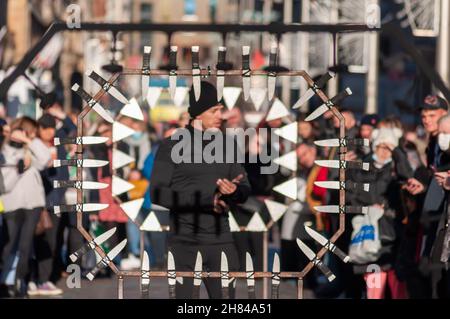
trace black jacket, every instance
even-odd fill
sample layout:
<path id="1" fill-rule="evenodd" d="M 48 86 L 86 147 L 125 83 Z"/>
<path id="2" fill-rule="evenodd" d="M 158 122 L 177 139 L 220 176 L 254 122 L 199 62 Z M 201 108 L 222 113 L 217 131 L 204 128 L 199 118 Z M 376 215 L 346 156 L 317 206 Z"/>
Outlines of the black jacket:
<path id="1" fill-rule="evenodd" d="M 241 164 L 235 162 L 231 163 L 223 162 L 206 163 L 202 155 L 211 141 L 201 141 L 202 132 L 189 126 L 187 129 L 178 129 L 177 133 L 189 134 L 189 137 L 178 140 L 170 138 L 163 140 L 157 152 L 150 182 L 150 195 L 152 203 L 168 208 L 171 212 L 170 225 L 170 240 L 188 242 L 196 244 L 213 244 L 228 243 L 233 242 L 228 221 L 228 213 L 219 214 L 214 212 L 214 196 L 217 191 L 216 181 L 221 178 L 226 178 L 231 181 L 240 174 L 244 175 L 235 192 L 231 195 L 225 197 L 226 202 L 232 205 L 245 202 L 250 192 L 250 186 L 244 169 Z M 190 163 L 172 157 L 172 150 L 176 154 L 181 155 L 185 158 L 190 158 Z M 202 159 L 197 163 L 193 161 L 198 156 Z M 200 136 L 200 140 L 194 140 L 194 136 Z M 236 144 L 232 141 L 231 145 L 236 148 Z M 182 144 L 186 147 L 180 152 Z"/>

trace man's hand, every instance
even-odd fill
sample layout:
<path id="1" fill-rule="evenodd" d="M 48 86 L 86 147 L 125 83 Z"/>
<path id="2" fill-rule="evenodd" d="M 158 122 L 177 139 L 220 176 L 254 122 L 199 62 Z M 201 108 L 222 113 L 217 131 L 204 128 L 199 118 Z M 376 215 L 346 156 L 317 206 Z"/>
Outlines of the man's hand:
<path id="1" fill-rule="evenodd" d="M 355 152 L 353 151 L 348 151 L 345 155 L 345 160 L 348 161 L 353 161 L 357 159 L 357 156 Z"/>
<path id="2" fill-rule="evenodd" d="M 47 109 L 46 110 L 47 113 L 60 120 L 64 120 L 66 118 L 66 114 L 57 106 L 53 106 Z"/>
<path id="3" fill-rule="evenodd" d="M 236 191 L 237 187 L 237 185 L 243 177 L 243 174 L 240 174 L 230 182 L 228 179 L 218 179 L 216 183 L 218 186 L 219 192 L 223 195 L 228 195 L 232 194 Z"/>
<path id="4" fill-rule="evenodd" d="M 410 194 L 415 195 L 422 193 L 425 189 L 425 186 L 416 179 L 415 178 L 411 178 L 409 179 L 408 179 L 407 183 L 404 187 Z"/>
<path id="5" fill-rule="evenodd" d="M 11 140 L 15 142 L 27 144 L 31 143 L 31 141 L 27 136 L 25 132 L 21 130 L 15 130 L 11 133 L 10 138 Z"/>
<path id="6" fill-rule="evenodd" d="M 222 200 L 219 198 L 223 195 L 220 193 L 216 193 L 214 197 L 214 212 L 218 214 L 221 214 L 227 211 L 228 209 L 228 205 Z"/>
<path id="7" fill-rule="evenodd" d="M 435 172 L 435 177 L 438 184 L 442 187 L 447 190 L 450 190 L 450 170 L 446 172 Z"/>

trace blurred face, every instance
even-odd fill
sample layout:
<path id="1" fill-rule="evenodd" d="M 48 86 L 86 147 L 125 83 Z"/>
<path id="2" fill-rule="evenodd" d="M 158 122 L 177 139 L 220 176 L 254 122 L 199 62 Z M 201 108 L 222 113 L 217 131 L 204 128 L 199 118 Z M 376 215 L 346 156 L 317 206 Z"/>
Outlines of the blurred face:
<path id="1" fill-rule="evenodd" d="M 222 121 L 222 110 L 223 106 L 220 104 L 215 105 L 217 106 L 212 107 L 196 117 L 196 119 L 201 121 L 202 122 L 202 126 L 204 130 L 211 129 L 220 129 Z"/>
<path id="2" fill-rule="evenodd" d="M 297 148 L 296 153 L 297 151 L 297 156 L 300 166 L 304 167 L 305 168 L 312 168 L 316 159 L 316 149 L 307 145 L 303 144 L 302 144 Z"/>
<path id="3" fill-rule="evenodd" d="M 446 110 L 440 109 L 436 109 L 438 110 L 422 110 L 421 115 L 422 123 L 427 133 L 431 134 L 432 135 L 436 135 L 438 132 L 438 122 L 441 117 L 447 114 Z"/>
<path id="4" fill-rule="evenodd" d="M 375 152 L 376 155 L 381 162 L 383 162 L 392 158 L 392 153 L 388 145 L 384 144 L 381 144 L 376 147 Z"/>
<path id="5" fill-rule="evenodd" d="M 310 122 L 302 121 L 300 123 L 299 121 L 298 127 L 299 135 L 304 139 L 310 138 L 312 134 L 312 125 Z"/>
<path id="6" fill-rule="evenodd" d="M 41 140 L 47 143 L 51 143 L 53 140 L 55 136 L 55 128 L 47 128 L 39 127 L 39 136 Z"/>
<path id="7" fill-rule="evenodd" d="M 370 125 L 364 124 L 360 126 L 360 134 L 361 138 L 368 139 L 372 138 L 371 137 L 372 132 L 374 128 Z"/>

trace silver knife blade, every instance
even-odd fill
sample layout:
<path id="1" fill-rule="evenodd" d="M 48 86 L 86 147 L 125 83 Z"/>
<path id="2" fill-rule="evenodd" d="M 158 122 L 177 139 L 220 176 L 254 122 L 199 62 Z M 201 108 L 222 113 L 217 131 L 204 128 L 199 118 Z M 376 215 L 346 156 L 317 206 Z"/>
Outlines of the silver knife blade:
<path id="1" fill-rule="evenodd" d="M 109 205 L 110 204 L 91 203 L 87 203 L 89 204 L 73 205 L 62 205 L 54 206 L 54 213 L 58 215 L 62 212 L 76 212 L 79 210 L 86 212 L 99 211 L 104 209 L 108 207 Z"/>
<path id="2" fill-rule="evenodd" d="M 309 115 L 305 118 L 305 121 L 311 121 L 317 118 L 323 114 L 327 111 L 329 110 L 329 108 L 326 104 L 322 104 L 317 108 Z"/>
<path id="3" fill-rule="evenodd" d="M 147 97 L 150 78 L 149 74 L 150 72 L 150 56 L 152 47 L 150 46 L 144 46 L 143 63 L 142 70 L 141 83 L 142 93 L 142 97 L 145 99 Z"/>
<path id="4" fill-rule="evenodd" d="M 305 231 L 315 240 L 321 245 L 324 247 L 326 247 L 329 251 L 333 252 L 333 251 L 338 248 L 326 238 L 322 235 L 308 226 L 306 224 L 305 227 Z M 342 258 L 345 263 L 346 263 L 350 260 L 350 256 L 346 256 Z"/>
<path id="5" fill-rule="evenodd" d="M 88 244 L 89 248 L 94 249 L 95 247 L 100 245 L 108 239 L 115 233 L 116 229 L 116 227 L 114 227 L 105 232 L 98 236 L 90 242 L 86 244 L 87 246 Z M 74 253 L 69 256 L 72 262 L 76 262 L 79 256 L 76 254 Z"/>
<path id="6" fill-rule="evenodd" d="M 141 285 L 149 285 L 150 281 L 150 273 L 149 275 L 150 267 L 149 258 L 148 253 L 144 250 L 142 263 L 141 274 Z"/>
<path id="7" fill-rule="evenodd" d="M 328 110 L 329 110 L 345 98 L 351 95 L 352 91 L 348 88 L 346 88 L 346 89 L 327 101 L 327 102 L 321 105 L 308 116 L 305 120 L 306 121 L 310 121 L 315 119 L 323 114 Z"/>
<path id="8" fill-rule="evenodd" d="M 93 70 L 90 70 L 86 72 L 87 76 L 92 79 L 101 86 L 102 86 L 103 90 L 107 92 L 112 96 L 119 101 L 124 104 L 128 104 L 129 102 L 128 100 L 119 90 Z"/>
<path id="9" fill-rule="evenodd" d="M 93 104 L 92 110 L 93 108 L 97 113 L 99 115 L 105 120 L 110 123 L 113 123 L 114 121 L 114 120 L 108 112 L 97 102 L 94 106 Z"/>
<path id="10" fill-rule="evenodd" d="M 307 257 L 311 262 L 314 258 L 315 260 L 316 255 L 313 251 L 298 238 L 296 240 L 298 246 Z"/>
<path id="11" fill-rule="evenodd" d="M 107 254 L 108 258 L 112 261 L 125 247 L 127 243 L 127 239 L 124 239 L 117 245 Z"/>
<path id="12" fill-rule="evenodd" d="M 193 83 L 195 99 L 197 101 L 199 100 L 201 92 L 201 86 L 200 82 L 201 82 L 200 76 L 199 55 L 199 47 L 197 46 L 193 46 L 191 47 L 192 57 L 192 69 Z"/>
<path id="13" fill-rule="evenodd" d="M 194 286 L 200 286 L 202 281 L 202 264 L 203 266 L 202 256 L 200 252 L 197 253 L 197 255 L 194 270 L 194 280 L 193 282 Z"/>
<path id="14" fill-rule="evenodd" d="M 315 185 L 322 188 L 331 189 L 337 189 L 335 190 L 350 188 L 354 188 L 359 187 L 360 183 L 356 183 L 350 184 L 345 183 L 341 184 L 339 181 L 315 181 L 314 184 Z M 368 183 L 363 183 L 362 185 L 364 191 L 368 192 L 370 187 Z"/>
<path id="15" fill-rule="evenodd" d="M 86 190 L 90 190 L 103 189 L 108 187 L 108 183 L 104 183 L 89 181 L 76 181 L 78 180 L 70 181 L 65 180 L 61 181 L 55 180 L 53 183 L 53 187 L 56 188 L 62 188 L 67 187 Z"/>
<path id="16" fill-rule="evenodd" d="M 177 67 L 176 63 L 177 51 L 177 46 L 172 46 L 170 47 L 169 60 L 169 65 L 171 69 L 170 68 L 169 75 L 169 92 L 172 100 L 174 99 L 176 91 L 177 77 Z"/>
<path id="17" fill-rule="evenodd" d="M 309 88 L 297 101 L 292 108 L 295 109 L 296 109 L 302 106 L 303 105 L 310 99 L 315 95 L 315 93 L 312 88 Z"/>
<path id="18" fill-rule="evenodd" d="M 251 72 L 250 67 L 250 59 L 249 55 L 250 51 L 250 47 L 248 46 L 243 46 L 242 49 L 242 73 L 243 89 L 244 97 L 245 101 L 247 101 L 250 95 Z"/>
<path id="19" fill-rule="evenodd" d="M 315 162 L 318 166 L 330 168 L 336 168 L 338 169 L 343 168 L 345 169 L 352 166 L 352 162 L 347 161 L 331 160 L 316 160 Z M 366 171 L 368 171 L 370 166 L 370 164 L 365 162 L 361 162 L 363 163 L 360 163 L 362 169 Z M 356 167 L 356 161 L 354 164 L 355 164 Z"/>
<path id="20" fill-rule="evenodd" d="M 272 272 L 273 273 L 272 280 L 272 285 L 279 285 L 280 283 L 280 275 L 279 277 L 280 269 L 280 262 L 279 257 L 277 253 L 275 253 L 274 256 L 274 258 Z"/>
<path id="21" fill-rule="evenodd" d="M 276 73 L 274 72 L 268 72 L 268 96 L 269 102 L 273 97 L 275 92 L 276 82 Z M 275 43 L 276 44 L 272 44 L 270 51 L 269 62 L 270 67 L 275 67 L 276 65 L 277 51 L 277 44 Z"/>
<path id="22" fill-rule="evenodd" d="M 246 256 L 246 270 L 247 282 L 247 286 L 255 286 L 254 271 L 253 261 L 251 256 L 247 251 Z"/>
<path id="23" fill-rule="evenodd" d="M 332 78 L 336 75 L 332 72 L 327 72 L 319 78 L 319 80 L 313 84 L 313 86 L 308 89 L 303 96 L 300 97 L 293 107 L 294 109 L 298 108 L 307 102 L 315 94 L 317 94 L 318 90 L 323 88 L 326 83 Z"/>
<path id="24" fill-rule="evenodd" d="M 108 161 L 98 160 L 88 159 L 78 160 L 74 159 L 68 160 L 59 160 L 59 159 L 53 161 L 53 166 L 55 167 L 68 166 L 72 166 L 89 168 L 93 168 L 106 166 L 109 162 Z"/>
<path id="25" fill-rule="evenodd" d="M 221 284 L 222 288 L 226 288 L 229 287 L 229 280 L 228 267 L 228 263 L 227 258 L 224 252 L 222 250 L 221 255 Z"/>
<path id="26" fill-rule="evenodd" d="M 127 104 L 129 104 L 129 100 L 116 88 L 117 87 L 111 86 L 108 91 L 109 95 L 110 94 L 116 99 L 120 102 L 126 105 Z"/>
<path id="27" fill-rule="evenodd" d="M 316 254 L 306 245 L 298 238 L 296 240 L 297 244 L 302 251 L 314 265 L 315 266 L 326 276 L 329 282 L 333 281 L 336 277 L 330 270 L 321 260 L 317 258 Z"/>
<path id="28" fill-rule="evenodd" d="M 167 267 L 168 271 L 168 282 L 170 286 L 172 286 L 176 285 L 176 280 L 175 263 L 174 258 L 172 253 L 169 250 L 168 255 L 168 263 Z"/>
<path id="29" fill-rule="evenodd" d="M 59 145 L 72 144 L 81 145 L 85 145 L 98 144 L 105 143 L 108 139 L 107 137 L 91 136 L 83 136 L 81 137 L 59 138 L 55 137 L 54 140 L 54 144 L 55 146 Z"/>
<path id="30" fill-rule="evenodd" d="M 325 205 L 321 206 L 315 206 L 313 207 L 316 211 L 326 213 L 333 213 L 337 214 L 341 213 L 341 207 L 337 205 Z M 353 213 L 354 211 L 357 213 L 367 214 L 368 210 L 368 207 L 364 207 L 344 206 L 342 210 L 343 213 Z"/>
<path id="31" fill-rule="evenodd" d="M 218 52 L 218 62 L 216 66 L 217 70 L 216 75 L 217 97 L 219 102 L 221 100 L 223 96 L 224 80 L 225 71 L 221 68 L 225 62 L 226 60 L 226 47 L 222 46 L 220 46 Z"/>
<path id="32" fill-rule="evenodd" d="M 349 139 L 346 138 L 342 139 L 331 139 L 319 140 L 314 142 L 317 146 L 326 147 L 332 147 L 347 146 L 351 145 L 356 146 L 363 146 L 368 147 L 370 144 L 368 139 L 359 139 L 357 138 L 353 139 Z"/>

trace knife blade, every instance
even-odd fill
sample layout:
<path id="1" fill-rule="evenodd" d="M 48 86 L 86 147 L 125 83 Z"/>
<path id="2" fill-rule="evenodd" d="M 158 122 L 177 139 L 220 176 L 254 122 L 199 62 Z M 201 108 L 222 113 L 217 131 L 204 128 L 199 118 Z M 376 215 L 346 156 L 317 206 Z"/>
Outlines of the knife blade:
<path id="1" fill-rule="evenodd" d="M 222 100 L 224 84 L 224 77 L 225 73 L 224 69 L 224 65 L 226 61 L 226 47 L 222 46 L 220 46 L 218 52 L 218 62 L 216 66 L 217 71 L 216 76 L 217 96 L 218 102 Z"/>
<path id="2" fill-rule="evenodd" d="M 75 92 L 87 103 L 90 108 L 97 112 L 98 115 L 100 116 L 105 120 L 110 123 L 114 123 L 114 120 L 109 113 L 105 110 L 101 104 L 97 101 L 89 94 L 82 88 L 76 83 L 70 88 Z"/>
<path id="3" fill-rule="evenodd" d="M 279 299 L 279 287 L 281 279 L 280 278 L 280 262 L 279 257 L 277 253 L 276 254 L 275 252 L 274 257 L 272 272 L 272 286 L 271 291 L 272 299 Z"/>
<path id="4" fill-rule="evenodd" d="M 268 98 L 270 102 L 273 98 L 275 92 L 276 82 L 276 72 L 272 71 L 268 71 Z M 269 65 L 271 68 L 275 68 L 277 63 L 277 50 L 278 48 L 276 43 L 273 43 L 270 50 L 269 61 Z"/>
<path id="5" fill-rule="evenodd" d="M 311 121 L 315 119 L 334 107 L 344 99 L 352 94 L 352 92 L 350 88 L 346 88 L 346 89 L 327 101 L 321 105 L 310 114 L 305 120 L 306 121 Z"/>
<path id="6" fill-rule="evenodd" d="M 246 275 L 248 291 L 248 298 L 251 299 L 256 299 L 255 287 L 254 270 L 253 261 L 251 256 L 247 251 L 246 254 Z"/>
<path id="7" fill-rule="evenodd" d="M 361 214 L 367 214 L 368 210 L 368 207 L 364 206 L 349 206 L 329 205 L 324 205 L 322 206 L 315 206 L 313 207 L 316 211 L 324 213 L 333 213 L 338 214 L 342 213 Z"/>
<path id="8" fill-rule="evenodd" d="M 69 256 L 72 262 L 76 262 L 77 261 L 79 257 L 83 255 L 89 251 L 89 249 L 94 249 L 110 238 L 115 232 L 116 231 L 116 227 L 114 227 L 103 233 L 94 239 L 89 242 L 85 244 L 80 248 Z"/>
<path id="9" fill-rule="evenodd" d="M 143 60 L 142 67 L 141 85 L 142 91 L 142 97 L 145 99 L 147 97 L 150 78 L 150 62 L 152 46 L 144 46 Z"/>
<path id="10" fill-rule="evenodd" d="M 129 102 L 127 98 L 114 86 L 105 79 L 99 75 L 99 74 L 92 70 L 86 71 L 86 75 L 100 85 L 104 91 L 108 92 L 108 93 L 120 102 L 124 104 L 128 104 Z"/>
<path id="11" fill-rule="evenodd" d="M 362 169 L 366 171 L 368 171 L 370 166 L 370 164 L 366 162 L 358 161 L 351 161 L 329 160 L 316 160 L 315 162 L 318 166 L 330 168 L 345 169 Z"/>
<path id="12" fill-rule="evenodd" d="M 344 263 L 347 263 L 350 259 L 350 257 L 341 250 L 333 243 L 316 231 L 309 227 L 309 226 L 305 225 L 305 229 L 308 234 L 321 245 L 338 256 Z"/>
<path id="13" fill-rule="evenodd" d="M 248 46 L 243 46 L 242 49 L 242 80 L 243 86 L 244 100 L 247 101 L 250 95 L 251 72 L 250 67 L 250 47 Z"/>
<path id="14" fill-rule="evenodd" d="M 322 90 L 325 85 L 329 80 L 335 76 L 335 73 L 331 72 L 327 72 L 318 79 L 318 81 L 313 83 L 313 86 L 308 89 L 297 101 L 292 108 L 295 109 L 300 107 L 306 103 L 313 96 L 318 93 L 319 90 Z"/>
<path id="15" fill-rule="evenodd" d="M 55 137 L 54 140 L 54 146 L 70 144 L 83 145 L 89 145 L 105 143 L 109 139 L 108 137 L 92 136 L 76 136 L 78 137 L 73 137 L 59 138 Z"/>
<path id="16" fill-rule="evenodd" d="M 109 186 L 108 185 L 107 183 L 94 182 L 90 181 L 66 180 L 63 180 L 59 181 L 55 180 L 53 183 L 53 187 L 56 188 L 73 188 L 87 190 L 92 190 L 103 189 Z"/>
<path id="17" fill-rule="evenodd" d="M 116 246 L 98 263 L 97 264 L 86 276 L 90 281 L 92 281 L 98 272 L 102 269 L 108 266 L 111 261 L 121 252 L 126 245 L 127 243 L 127 239 L 125 239 Z"/>
<path id="18" fill-rule="evenodd" d="M 62 212 L 86 212 L 99 211 L 104 209 L 108 207 L 109 205 L 110 204 L 92 203 L 88 203 L 86 204 L 66 205 L 62 205 L 54 206 L 54 212 L 57 216 L 58 215 Z"/>
<path id="19" fill-rule="evenodd" d="M 177 83 L 177 46 L 172 46 L 170 47 L 169 58 L 169 70 L 170 68 L 169 75 L 169 92 L 172 100 L 174 100 L 176 91 Z"/>
<path id="20" fill-rule="evenodd" d="M 220 274 L 221 278 L 222 294 L 222 299 L 229 299 L 229 282 L 228 263 L 227 258 L 224 252 L 222 250 L 221 255 L 221 269 Z"/>
<path id="21" fill-rule="evenodd" d="M 173 255 L 169 250 L 168 255 L 168 259 L 167 272 L 169 288 L 169 298 L 171 299 L 175 299 L 176 297 L 176 276 L 175 263 Z"/>
<path id="22" fill-rule="evenodd" d="M 316 254 L 306 245 L 298 238 L 296 240 L 298 246 L 301 250 L 314 265 L 315 266 L 326 276 L 329 282 L 333 281 L 336 277 L 331 271 L 321 260 L 317 258 Z"/>
<path id="23" fill-rule="evenodd" d="M 193 83 L 195 99 L 197 101 L 199 100 L 201 92 L 201 81 L 200 76 L 201 70 L 200 72 L 199 57 L 199 46 L 193 46 L 191 47 L 192 59 L 192 71 Z"/>
<path id="24" fill-rule="evenodd" d="M 363 190 L 366 192 L 370 191 L 369 190 L 370 184 L 366 183 L 358 183 L 350 181 L 341 182 L 337 181 L 318 181 L 314 182 L 314 186 L 315 185 L 322 188 L 330 189 L 334 189 L 338 190 L 342 189 Z"/>
<path id="25" fill-rule="evenodd" d="M 101 160 L 85 159 L 80 160 L 74 159 L 70 159 L 66 160 L 54 160 L 53 162 L 53 166 L 55 167 L 68 166 L 72 166 L 88 168 L 93 168 L 106 166 L 106 165 L 110 162 Z"/>
<path id="26" fill-rule="evenodd" d="M 338 147 L 357 146 L 363 146 L 368 147 L 369 145 L 369 140 L 367 139 L 353 138 L 346 138 L 342 139 L 332 139 L 318 140 L 313 142 L 318 146 L 325 147 Z"/>
<path id="27" fill-rule="evenodd" d="M 140 280 L 141 288 L 141 299 L 149 299 L 149 295 L 150 275 L 150 266 L 148 253 L 144 250 L 143 255 L 141 271 L 141 282 Z"/>
<path id="28" fill-rule="evenodd" d="M 194 277 L 193 284 L 194 284 L 193 291 L 192 299 L 199 299 L 200 293 L 200 288 L 202 281 L 202 264 L 203 266 L 202 256 L 200 252 L 198 250 L 197 255 L 194 270 Z"/>

